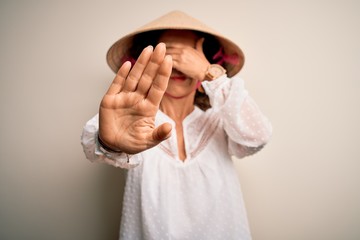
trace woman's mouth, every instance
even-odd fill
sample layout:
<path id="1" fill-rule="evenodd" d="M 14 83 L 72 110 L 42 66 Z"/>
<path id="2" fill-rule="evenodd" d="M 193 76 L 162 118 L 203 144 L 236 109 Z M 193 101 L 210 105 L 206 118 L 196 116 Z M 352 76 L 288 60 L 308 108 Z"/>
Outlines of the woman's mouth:
<path id="1" fill-rule="evenodd" d="M 188 78 L 186 76 L 180 75 L 173 75 L 169 78 L 175 81 L 180 81 L 181 82 L 186 80 Z"/>

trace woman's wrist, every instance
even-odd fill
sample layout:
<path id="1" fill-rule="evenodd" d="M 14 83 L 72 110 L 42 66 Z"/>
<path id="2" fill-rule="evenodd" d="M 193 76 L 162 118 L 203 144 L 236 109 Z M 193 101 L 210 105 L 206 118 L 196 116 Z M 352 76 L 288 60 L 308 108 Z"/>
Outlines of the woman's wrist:
<path id="1" fill-rule="evenodd" d="M 101 139 L 99 134 L 98 133 L 97 137 L 99 144 L 103 149 L 109 152 L 116 153 L 121 153 L 124 151 L 118 150 L 112 149 L 112 148 L 105 144 L 103 140 Z"/>

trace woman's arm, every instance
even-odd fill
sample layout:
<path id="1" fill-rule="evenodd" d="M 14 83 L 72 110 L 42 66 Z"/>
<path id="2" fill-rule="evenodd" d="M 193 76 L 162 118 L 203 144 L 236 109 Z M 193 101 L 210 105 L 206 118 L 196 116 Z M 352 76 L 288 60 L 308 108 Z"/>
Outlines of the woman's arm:
<path id="1" fill-rule="evenodd" d="M 270 139 L 272 132 L 272 127 L 270 122 L 261 111 L 253 99 L 249 95 L 244 86 L 244 82 L 241 78 L 235 77 L 231 79 L 224 76 L 216 80 L 209 82 L 207 81 L 203 82 L 203 86 L 210 99 L 213 110 L 219 112 L 222 120 L 224 129 L 228 135 L 229 143 L 229 153 L 239 158 L 241 158 L 255 153 L 261 149 Z"/>

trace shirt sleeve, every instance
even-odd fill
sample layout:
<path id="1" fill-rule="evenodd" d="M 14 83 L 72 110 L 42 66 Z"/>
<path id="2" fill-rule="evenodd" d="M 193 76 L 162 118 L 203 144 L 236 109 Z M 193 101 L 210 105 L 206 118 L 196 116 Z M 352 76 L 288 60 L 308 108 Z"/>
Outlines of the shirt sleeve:
<path id="1" fill-rule="evenodd" d="M 83 129 L 81 137 L 81 142 L 83 149 L 86 158 L 92 162 L 106 163 L 113 166 L 128 169 L 133 168 L 139 165 L 141 161 L 141 154 L 130 155 L 125 153 L 118 153 L 106 151 L 104 148 L 102 148 L 98 141 L 98 114 L 91 119 L 86 123 Z"/>
<path id="2" fill-rule="evenodd" d="M 245 88 L 243 79 L 236 77 L 231 79 L 225 76 L 223 76 L 214 81 L 204 81 L 203 86 L 210 100 L 213 110 L 219 112 L 223 125 L 223 127 L 228 137 L 229 153 L 239 158 L 241 158 L 255 153 L 262 149 L 270 139 L 272 132 L 272 128 L 271 124 L 261 111 L 253 99 L 249 96 L 248 92 Z"/>

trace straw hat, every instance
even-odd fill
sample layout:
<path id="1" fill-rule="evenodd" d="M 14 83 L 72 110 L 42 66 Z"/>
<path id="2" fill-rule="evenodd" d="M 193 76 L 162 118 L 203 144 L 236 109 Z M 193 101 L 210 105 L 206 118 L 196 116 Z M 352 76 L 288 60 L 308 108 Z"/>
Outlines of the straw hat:
<path id="1" fill-rule="evenodd" d="M 233 42 L 222 35 L 216 31 L 207 26 L 198 20 L 180 11 L 172 11 L 156 19 L 134 31 L 128 34 L 117 41 L 111 46 L 107 53 L 107 62 L 111 69 L 115 72 L 117 72 L 122 63 L 123 56 L 125 55 L 131 45 L 134 36 L 140 33 L 156 30 L 172 29 L 183 30 L 193 30 L 202 32 L 210 34 L 214 36 L 218 40 L 220 44 L 223 48 L 224 54 L 228 56 L 235 56 L 237 60 L 235 64 L 225 64 L 228 76 L 230 77 L 234 75 L 240 71 L 244 63 L 244 55 L 241 49 Z"/>

